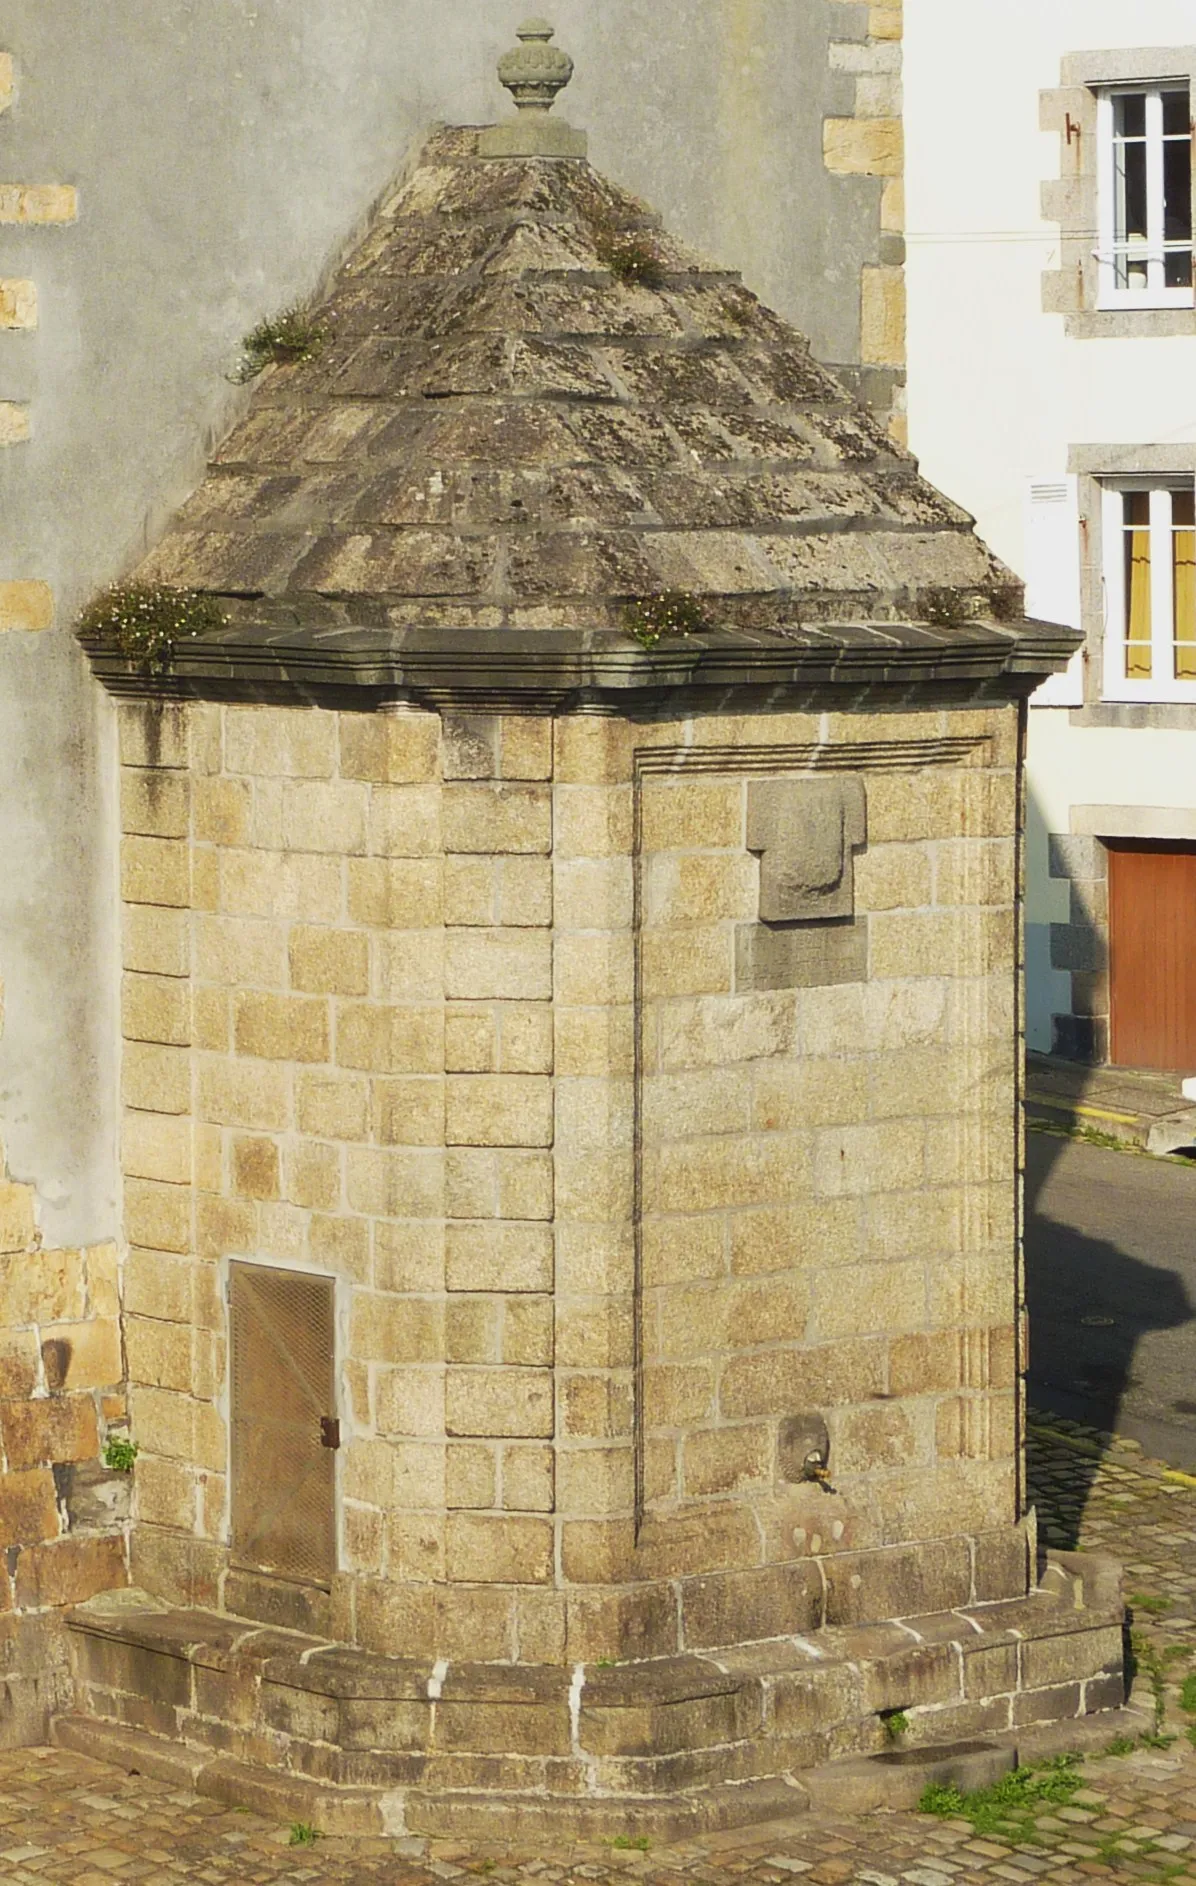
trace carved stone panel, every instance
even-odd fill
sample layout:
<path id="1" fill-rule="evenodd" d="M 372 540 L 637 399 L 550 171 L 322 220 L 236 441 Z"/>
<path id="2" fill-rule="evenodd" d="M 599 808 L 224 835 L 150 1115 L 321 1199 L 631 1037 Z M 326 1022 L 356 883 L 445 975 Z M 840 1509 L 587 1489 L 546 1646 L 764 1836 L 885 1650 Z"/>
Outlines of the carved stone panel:
<path id="1" fill-rule="evenodd" d="M 752 782 L 748 792 L 747 847 L 761 854 L 759 918 L 767 924 L 851 917 L 854 910 L 853 849 L 863 845 L 866 837 L 866 804 L 862 779 L 851 775 Z"/>

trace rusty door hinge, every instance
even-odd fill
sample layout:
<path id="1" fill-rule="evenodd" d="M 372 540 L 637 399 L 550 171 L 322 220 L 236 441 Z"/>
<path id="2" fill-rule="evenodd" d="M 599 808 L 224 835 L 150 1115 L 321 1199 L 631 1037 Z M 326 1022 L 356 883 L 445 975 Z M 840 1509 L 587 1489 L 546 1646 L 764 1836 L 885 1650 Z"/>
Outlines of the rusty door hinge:
<path id="1" fill-rule="evenodd" d="M 325 1416 L 320 1418 L 320 1430 L 321 1446 L 333 1450 L 339 1449 L 341 1443 L 339 1418 Z"/>

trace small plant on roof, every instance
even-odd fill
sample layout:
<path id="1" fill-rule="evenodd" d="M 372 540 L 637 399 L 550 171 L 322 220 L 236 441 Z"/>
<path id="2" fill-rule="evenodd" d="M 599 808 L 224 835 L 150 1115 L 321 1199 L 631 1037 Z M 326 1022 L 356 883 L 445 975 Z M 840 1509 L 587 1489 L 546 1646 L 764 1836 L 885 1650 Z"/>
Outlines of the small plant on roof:
<path id="1" fill-rule="evenodd" d="M 79 633 L 133 660 L 147 672 L 161 672 L 168 666 L 178 644 L 226 626 L 224 614 L 214 598 L 192 591 L 159 584 L 113 586 L 94 599 L 83 612 L 78 623 Z"/>
<path id="2" fill-rule="evenodd" d="M 1024 591 L 1021 586 L 1005 584 L 993 584 L 988 591 L 989 606 L 994 619 L 1000 622 L 1006 622 L 1015 620 L 1024 613 Z"/>
<path id="3" fill-rule="evenodd" d="M 139 1452 L 138 1444 L 124 1436 L 112 1434 L 106 1440 L 103 1451 L 103 1463 L 111 1471 L 125 1473 L 131 1472 Z"/>
<path id="4" fill-rule="evenodd" d="M 949 587 L 931 587 L 920 591 L 918 598 L 919 612 L 923 620 L 936 626 L 950 627 L 962 623 L 969 613 L 968 600 L 959 590 Z"/>
<path id="5" fill-rule="evenodd" d="M 299 364 L 316 359 L 328 338 L 324 322 L 298 305 L 286 309 L 276 316 L 259 323 L 243 340 L 243 359 L 234 377 L 241 384 L 256 377 L 270 364 Z"/>
<path id="6" fill-rule="evenodd" d="M 619 227 L 612 223 L 597 223 L 592 228 L 595 250 L 600 261 L 619 281 L 638 283 L 651 288 L 659 288 L 664 284 L 665 273 L 657 243 L 650 230 Z"/>
<path id="7" fill-rule="evenodd" d="M 697 598 L 687 591 L 665 591 L 637 598 L 628 605 L 625 614 L 625 626 L 628 634 L 647 650 L 654 649 L 662 639 L 707 632 L 710 624 Z"/>

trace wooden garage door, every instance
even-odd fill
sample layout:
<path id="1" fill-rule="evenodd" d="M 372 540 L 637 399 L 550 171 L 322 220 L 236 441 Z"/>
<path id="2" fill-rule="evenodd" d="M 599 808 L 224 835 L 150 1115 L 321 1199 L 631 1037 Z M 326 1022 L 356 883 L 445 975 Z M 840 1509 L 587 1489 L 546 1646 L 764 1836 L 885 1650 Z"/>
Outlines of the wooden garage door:
<path id="1" fill-rule="evenodd" d="M 230 1270 L 232 1535 L 233 1561 L 238 1567 L 327 1588 L 336 1567 L 335 1448 L 340 1438 L 335 1416 L 335 1336 L 333 1279 L 236 1262 Z"/>
<path id="2" fill-rule="evenodd" d="M 1109 840 L 1111 1022 L 1111 1060 L 1120 1065 L 1196 1072 L 1196 846 Z"/>

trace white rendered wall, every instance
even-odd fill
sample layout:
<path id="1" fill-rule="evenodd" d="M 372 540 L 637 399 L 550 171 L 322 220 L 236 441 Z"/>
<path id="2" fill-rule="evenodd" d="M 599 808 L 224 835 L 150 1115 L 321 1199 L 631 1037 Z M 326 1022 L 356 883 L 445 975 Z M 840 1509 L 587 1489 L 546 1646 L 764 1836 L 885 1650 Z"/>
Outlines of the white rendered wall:
<path id="1" fill-rule="evenodd" d="M 1059 264 L 1059 231 L 1040 216 L 1041 183 L 1060 176 L 1059 137 L 1038 129 L 1039 92 L 1057 88 L 1064 55 L 1096 49 L 1186 46 L 1196 43 L 1196 5 L 1182 0 L 1008 0 L 996 11 L 951 0 L 911 0 L 905 11 L 904 77 L 908 252 L 909 439 L 927 477 L 975 514 L 982 537 L 1022 575 L 1025 482 L 1066 473 L 1071 445 L 1196 442 L 1196 339 L 1069 339 L 1062 316 L 1043 312 L 1041 275 Z M 1185 731 L 1073 727 L 1067 708 L 1032 710 L 1029 743 L 1030 808 L 1027 857 L 1027 1018 L 1030 1046 L 1050 1047 L 1050 1013 L 1068 1007 L 1068 977 L 1049 968 L 1047 926 L 1068 916 L 1068 886 L 1048 877 L 1046 834 L 1068 831 L 1073 803 L 1196 807 L 1196 735 Z"/>

